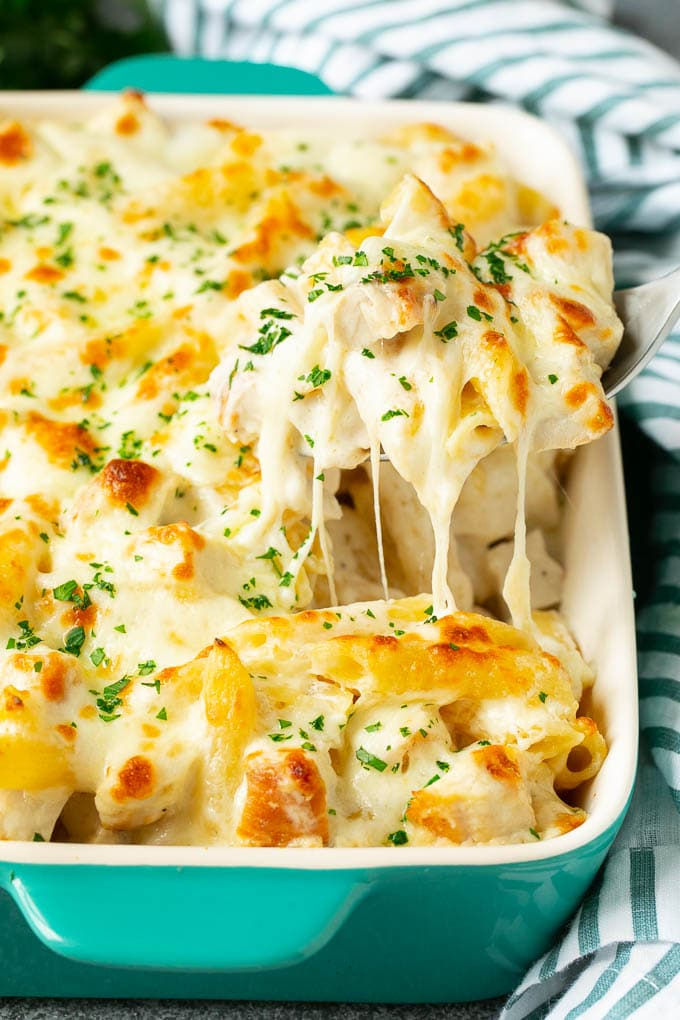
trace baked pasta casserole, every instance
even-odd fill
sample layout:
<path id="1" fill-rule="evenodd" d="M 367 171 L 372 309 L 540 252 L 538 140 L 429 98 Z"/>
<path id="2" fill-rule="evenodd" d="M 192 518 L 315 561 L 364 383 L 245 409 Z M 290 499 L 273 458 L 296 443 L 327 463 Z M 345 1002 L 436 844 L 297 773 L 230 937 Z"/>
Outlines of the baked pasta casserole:
<path id="1" fill-rule="evenodd" d="M 301 129 L 256 131 L 223 120 L 166 125 L 137 94 L 129 93 L 85 121 L 0 122 L 0 835 L 3 839 L 282 847 L 533 843 L 578 827 L 587 816 L 571 792 L 596 774 L 606 754 L 605 739 L 579 704 L 594 678 L 559 613 L 561 482 L 568 451 L 607 432 L 613 421 L 599 380 L 622 335 L 612 304 L 611 249 L 605 236 L 570 224 L 541 195 L 511 177 L 491 145 L 476 145 L 432 124 L 410 124 L 386 136 L 345 138 Z"/>

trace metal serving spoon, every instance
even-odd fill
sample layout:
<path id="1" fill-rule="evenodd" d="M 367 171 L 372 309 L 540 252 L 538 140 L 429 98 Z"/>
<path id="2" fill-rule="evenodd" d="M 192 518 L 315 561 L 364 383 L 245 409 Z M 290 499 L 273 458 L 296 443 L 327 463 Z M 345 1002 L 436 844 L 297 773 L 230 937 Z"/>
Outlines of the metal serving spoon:
<path id="1" fill-rule="evenodd" d="M 680 315 L 680 266 L 669 273 L 646 284 L 627 289 L 615 291 L 613 297 L 617 313 L 624 326 L 623 338 L 611 363 L 602 375 L 602 384 L 607 397 L 612 397 L 636 377 L 649 362 L 665 340 Z"/>

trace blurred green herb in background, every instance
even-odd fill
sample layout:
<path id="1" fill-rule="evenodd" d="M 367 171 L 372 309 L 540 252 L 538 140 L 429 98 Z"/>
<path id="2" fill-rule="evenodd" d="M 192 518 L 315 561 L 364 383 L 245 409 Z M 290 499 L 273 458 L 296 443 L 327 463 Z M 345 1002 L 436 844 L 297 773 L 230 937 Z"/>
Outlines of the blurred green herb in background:
<path id="1" fill-rule="evenodd" d="M 0 0 L 0 89 L 78 88 L 104 66 L 120 58 L 137 53 L 165 51 L 169 47 L 163 29 L 151 14 L 144 0 Z"/>

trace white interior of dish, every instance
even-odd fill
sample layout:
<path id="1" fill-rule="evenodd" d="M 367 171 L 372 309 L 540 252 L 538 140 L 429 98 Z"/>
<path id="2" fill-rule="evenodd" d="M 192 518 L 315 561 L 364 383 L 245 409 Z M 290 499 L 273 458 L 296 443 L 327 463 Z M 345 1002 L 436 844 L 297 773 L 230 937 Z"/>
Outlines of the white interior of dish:
<path id="1" fill-rule="evenodd" d="M 597 680 L 589 708 L 609 742 L 609 754 L 598 776 L 582 792 L 580 802 L 590 814 L 583 826 L 554 840 L 539 843 L 491 847 L 411 848 L 399 851 L 392 848 L 271 849 L 4 843 L 0 854 L 4 860 L 47 864 L 68 863 L 135 865 L 336 868 L 419 865 L 495 865 L 553 857 L 585 845 L 606 830 L 623 811 L 633 783 L 637 756 L 637 690 L 633 600 L 618 426 L 605 437 L 577 452 L 567 478 L 564 526 L 564 561 L 566 576 L 562 610 L 586 658 L 595 666 Z M 508 107 L 457 103 L 385 102 L 369 103 L 333 98 L 259 98 L 163 95 L 148 98 L 153 108 L 173 121 L 221 116 L 256 128 L 291 127 L 303 123 L 308 128 L 351 134 L 376 134 L 400 123 L 423 121 L 439 122 L 473 141 L 493 142 L 514 176 L 547 195 L 574 224 L 590 225 L 587 196 L 578 164 L 562 138 L 540 120 Z M 81 118 L 110 100 L 100 93 L 8 93 L 3 94 L 0 113 L 25 118 L 48 117 Z"/>

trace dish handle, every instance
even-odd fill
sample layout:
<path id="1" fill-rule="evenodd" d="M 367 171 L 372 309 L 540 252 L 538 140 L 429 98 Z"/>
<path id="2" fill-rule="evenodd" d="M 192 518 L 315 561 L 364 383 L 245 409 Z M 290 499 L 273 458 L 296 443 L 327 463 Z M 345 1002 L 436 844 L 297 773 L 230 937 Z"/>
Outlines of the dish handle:
<path id="1" fill-rule="evenodd" d="M 309 957 L 329 941 L 367 891 L 369 885 L 357 880 L 356 873 L 345 871 L 268 868 L 65 865 L 4 865 L 0 874 L 0 882 L 13 898 L 33 932 L 46 946 L 62 956 L 84 963 L 120 967 L 229 971 L 289 966 Z"/>

